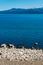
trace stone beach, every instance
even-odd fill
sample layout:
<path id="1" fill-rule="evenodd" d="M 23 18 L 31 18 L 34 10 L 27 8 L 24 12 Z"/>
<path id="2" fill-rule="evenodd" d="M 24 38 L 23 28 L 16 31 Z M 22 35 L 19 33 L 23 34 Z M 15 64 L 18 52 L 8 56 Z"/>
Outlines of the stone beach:
<path id="1" fill-rule="evenodd" d="M 11 48 L 9 48 L 4 44 L 1 45 L 1 47 L 0 47 L 0 61 L 2 62 L 1 60 L 3 60 L 3 62 L 7 61 L 7 62 L 13 62 L 14 64 L 13 65 L 15 64 L 15 65 L 17 65 L 17 64 L 15 64 L 14 62 L 18 61 L 17 62 L 22 62 L 20 64 L 22 63 L 25 62 L 26 65 L 26 62 L 30 62 L 31 61 L 31 62 L 36 62 L 37 65 L 37 61 L 38 63 L 42 63 L 42 64 L 39 65 L 43 65 L 42 61 L 43 62 L 43 50 L 41 49 L 39 50 L 39 49 L 26 49 L 26 48 L 16 48 L 14 47 L 15 46 L 10 44 Z M 27 65 L 29 65 L 29 64 L 27 63 Z M 8 64 L 8 65 L 11 65 L 11 64 Z M 32 65 L 31 63 L 30 65 Z M 4 60 L 6 60 L 4 61 Z M 24 65 L 22 64 L 22 65 Z M 40 62 L 39 61 L 40 61 Z M 1 65 L 1 64 L 0 64 Z M 6 64 L 7 65 L 7 64 Z M 18 65 L 19 65 L 19 64 Z M 33 65 L 34 65 L 34 64 Z"/>

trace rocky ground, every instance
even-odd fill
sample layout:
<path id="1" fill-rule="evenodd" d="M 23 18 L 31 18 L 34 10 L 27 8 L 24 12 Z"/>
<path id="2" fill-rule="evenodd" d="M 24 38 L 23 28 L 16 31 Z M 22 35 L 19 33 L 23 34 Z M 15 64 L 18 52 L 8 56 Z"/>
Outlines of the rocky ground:
<path id="1" fill-rule="evenodd" d="M 4 43 L 0 49 L 0 65 L 21 65 L 19 64 L 23 65 L 27 65 L 25 64 L 30 65 L 39 65 L 37 64 L 42 65 L 43 65 L 43 50 L 42 49 L 38 50 L 40 49 L 35 50 L 37 49 L 32 49 L 20 48 L 22 49 L 18 48 L 19 49 L 15 48 L 14 47 L 13 45 L 9 45 L 13 47 L 12 48 L 5 47 L 7 46 L 5 45 Z"/>

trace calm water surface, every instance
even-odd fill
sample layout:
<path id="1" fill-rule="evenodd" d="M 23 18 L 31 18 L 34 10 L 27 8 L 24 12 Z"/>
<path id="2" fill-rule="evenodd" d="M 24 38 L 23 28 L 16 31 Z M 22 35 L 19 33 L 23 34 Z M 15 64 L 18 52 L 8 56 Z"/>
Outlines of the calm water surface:
<path id="1" fill-rule="evenodd" d="M 33 46 L 35 42 L 38 42 L 39 44 L 38 48 L 39 46 L 39 48 L 43 48 L 43 14 L 0 14 L 0 44 L 4 43 L 9 44 L 7 43 L 12 43 L 16 45 L 16 46 L 21 45 L 19 44 L 26 46 L 24 47 L 29 47 Z"/>

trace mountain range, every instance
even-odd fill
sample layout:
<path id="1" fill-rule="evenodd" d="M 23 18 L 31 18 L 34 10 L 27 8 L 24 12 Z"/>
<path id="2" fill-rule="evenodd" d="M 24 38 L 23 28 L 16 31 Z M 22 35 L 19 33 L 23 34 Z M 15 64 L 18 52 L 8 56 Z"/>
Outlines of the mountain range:
<path id="1" fill-rule="evenodd" d="M 43 14 L 43 8 L 39 8 L 27 9 L 16 8 L 12 8 L 12 9 L 1 11 L 0 10 L 0 14 Z"/>

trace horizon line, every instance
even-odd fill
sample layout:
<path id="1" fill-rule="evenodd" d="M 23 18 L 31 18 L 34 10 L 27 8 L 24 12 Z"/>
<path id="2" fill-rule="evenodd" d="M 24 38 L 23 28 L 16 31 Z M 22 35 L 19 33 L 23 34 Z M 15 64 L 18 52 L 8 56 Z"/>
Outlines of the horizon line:
<path id="1" fill-rule="evenodd" d="M 14 7 L 14 8 L 13 7 L 11 8 L 0 10 L 0 11 L 4 11 L 12 9 L 30 9 L 34 9 L 43 8 L 43 7 L 39 7 L 29 8 L 21 8 L 17 7 L 19 8 Z"/>

